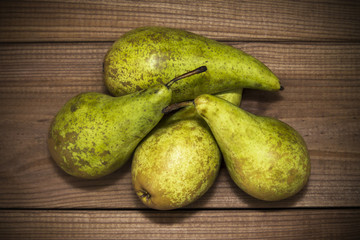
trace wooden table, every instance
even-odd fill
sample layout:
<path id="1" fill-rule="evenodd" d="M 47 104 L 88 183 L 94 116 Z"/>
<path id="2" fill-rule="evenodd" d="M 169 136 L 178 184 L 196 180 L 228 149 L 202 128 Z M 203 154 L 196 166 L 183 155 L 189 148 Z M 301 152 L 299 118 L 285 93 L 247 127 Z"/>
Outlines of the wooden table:
<path id="1" fill-rule="evenodd" d="M 0 170 L 0 239 L 218 239 L 267 239 L 358 239 L 360 232 L 360 19 L 360 1 L 222 1 L 218 0 L 196 1 L 177 0 L 139 1 L 9 1 L 0 2 Z M 312 173 L 308 185 L 297 196 L 278 202 L 265 202 L 254 199 L 236 187 L 223 166 L 215 184 L 202 198 L 186 208 L 173 211 L 154 211 L 142 205 L 131 187 L 130 162 L 118 171 L 99 180 L 81 180 L 67 175 L 55 165 L 48 152 L 46 142 L 49 125 L 55 114 L 70 97 L 85 91 L 106 92 L 102 79 L 102 63 L 104 55 L 115 40 L 128 30 L 145 25 L 165 26 L 185 29 L 239 48 L 261 60 L 280 78 L 286 90 L 276 93 L 272 93 L 245 89 L 241 107 L 256 114 L 275 117 L 288 123 L 301 133 L 308 145 L 312 163 Z"/>

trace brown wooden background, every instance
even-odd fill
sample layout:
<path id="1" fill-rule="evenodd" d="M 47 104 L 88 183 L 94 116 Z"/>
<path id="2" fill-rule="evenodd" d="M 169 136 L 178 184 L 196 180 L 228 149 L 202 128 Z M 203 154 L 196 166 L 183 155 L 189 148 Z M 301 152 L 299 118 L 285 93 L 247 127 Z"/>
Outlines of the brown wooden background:
<path id="1" fill-rule="evenodd" d="M 0 239 L 7 239 L 254 239 L 357 239 L 360 234 L 360 7 L 359 1 L 231 1 L 209 0 L 103 1 L 0 1 Z M 265 63 L 280 78 L 285 90 L 277 94 L 245 89 L 242 107 L 252 113 L 276 117 L 290 124 L 302 134 L 308 145 L 312 162 L 312 173 L 309 183 L 303 191 L 289 199 L 277 202 L 262 202 L 248 196 L 234 185 L 223 167 L 215 184 L 208 193 L 187 208 L 173 211 L 157 211 L 148 209 L 142 205 L 131 188 L 130 163 L 111 175 L 99 180 L 82 180 L 66 175 L 53 162 L 49 155 L 46 144 L 47 131 L 51 120 L 63 104 L 73 95 L 87 91 L 106 92 L 102 80 L 102 61 L 105 53 L 115 40 L 128 30 L 145 25 L 167 26 L 185 29 L 221 41 L 242 49 Z"/>

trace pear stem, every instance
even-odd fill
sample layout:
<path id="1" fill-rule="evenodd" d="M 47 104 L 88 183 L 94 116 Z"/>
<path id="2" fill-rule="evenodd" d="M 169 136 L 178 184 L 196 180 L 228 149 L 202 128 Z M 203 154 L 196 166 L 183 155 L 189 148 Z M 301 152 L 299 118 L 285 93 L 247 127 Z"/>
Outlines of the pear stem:
<path id="1" fill-rule="evenodd" d="M 171 85 L 177 81 L 190 76 L 201 73 L 207 71 L 207 67 L 205 66 L 201 66 L 201 67 L 176 77 L 170 81 L 166 84 L 165 85 L 168 89 L 172 86 Z"/>
<path id="2" fill-rule="evenodd" d="M 185 102 L 175 103 L 170 105 L 166 107 L 162 110 L 162 113 L 167 114 L 171 112 L 179 109 L 184 107 L 193 105 L 195 103 L 192 101 L 183 101 Z"/>

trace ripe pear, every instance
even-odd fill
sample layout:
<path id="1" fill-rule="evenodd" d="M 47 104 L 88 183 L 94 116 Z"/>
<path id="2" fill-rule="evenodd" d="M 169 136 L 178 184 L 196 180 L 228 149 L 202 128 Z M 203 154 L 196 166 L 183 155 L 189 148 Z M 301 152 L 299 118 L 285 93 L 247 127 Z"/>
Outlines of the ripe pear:
<path id="1" fill-rule="evenodd" d="M 310 160 L 306 144 L 300 134 L 290 126 L 283 122 L 273 118 L 254 115 L 234 105 L 215 96 L 205 94 L 198 97 L 194 100 L 195 107 L 198 113 L 208 124 L 220 148 L 226 164 L 229 173 L 234 182 L 244 191 L 254 197 L 262 200 L 273 201 L 284 199 L 294 195 L 302 189 L 307 182 L 310 174 Z"/>
<path id="2" fill-rule="evenodd" d="M 236 48 L 184 30 L 162 27 L 141 27 L 126 33 L 117 40 L 108 51 L 104 59 L 104 79 L 106 87 L 113 95 L 118 96 L 141 90 L 170 78 L 173 74 L 177 75 L 203 65 L 207 66 L 208 70 L 205 74 L 194 76 L 173 85 L 173 92 L 172 103 L 192 100 L 197 96 L 204 93 L 212 94 L 240 88 L 250 88 L 271 91 L 275 91 L 281 88 L 279 80 L 268 67 L 252 56 Z"/>
<path id="3" fill-rule="evenodd" d="M 213 184 L 218 174 L 221 162 L 221 153 L 213 136 L 205 121 L 197 114 L 194 105 L 190 105 L 169 116 L 165 116 L 161 121 L 139 145 L 135 151 L 132 163 L 132 181 L 135 191 L 142 203 L 151 208 L 161 210 L 169 210 L 184 207 L 195 201 L 203 195 Z M 239 105 L 242 94 L 242 89 L 220 94 L 218 95 Z"/>
<path id="4" fill-rule="evenodd" d="M 241 88 L 239 89 L 232 90 L 224 92 L 222 92 L 214 95 L 229 102 L 237 106 L 240 106 L 242 98 L 243 89 Z M 194 110 L 196 113 L 195 109 Z"/>
<path id="5" fill-rule="evenodd" d="M 119 97 L 114 97 L 99 93 L 92 92 L 79 94 L 68 101 L 56 115 L 51 125 L 48 138 L 48 147 L 51 155 L 57 164 L 67 173 L 74 176 L 87 179 L 95 179 L 110 174 L 122 166 L 130 157 L 137 145 L 151 130 L 161 119 L 164 115 L 162 111 L 171 101 L 172 91 L 170 87 L 174 82 L 190 75 L 206 71 L 206 67 L 202 67 L 174 79 L 165 85 L 161 84 L 153 86 L 148 89 L 134 93 Z"/>

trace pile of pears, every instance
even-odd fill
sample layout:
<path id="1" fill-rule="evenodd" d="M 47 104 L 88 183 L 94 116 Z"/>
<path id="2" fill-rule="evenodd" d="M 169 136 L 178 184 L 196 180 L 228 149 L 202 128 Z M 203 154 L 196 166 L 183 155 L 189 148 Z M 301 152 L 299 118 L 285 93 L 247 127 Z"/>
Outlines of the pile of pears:
<path id="1" fill-rule="evenodd" d="M 110 94 L 90 92 L 80 94 L 70 99 L 58 112 L 51 124 L 48 139 L 48 147 L 52 157 L 59 167 L 72 176 L 88 179 L 96 179 L 114 172 L 131 159 L 131 170 L 132 182 L 135 193 L 144 204 L 152 209 L 167 210 L 184 207 L 197 200 L 207 192 L 216 180 L 223 158 L 230 177 L 239 188 L 255 198 L 267 201 L 277 201 L 293 196 L 303 188 L 307 182 L 310 174 L 310 158 L 305 142 L 299 133 L 286 123 L 270 117 L 257 116 L 240 108 L 243 88 L 247 88 L 268 91 L 277 91 L 282 89 L 278 78 L 260 61 L 240 50 L 233 47 L 184 30 L 161 27 L 143 27 L 132 30 L 120 37 L 108 51 L 104 59 L 104 83 Z"/>

